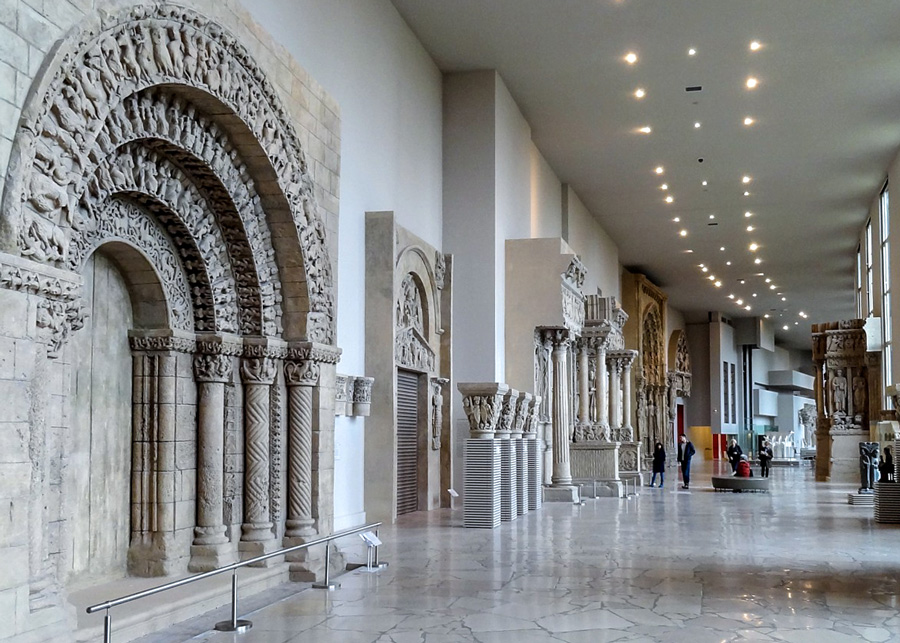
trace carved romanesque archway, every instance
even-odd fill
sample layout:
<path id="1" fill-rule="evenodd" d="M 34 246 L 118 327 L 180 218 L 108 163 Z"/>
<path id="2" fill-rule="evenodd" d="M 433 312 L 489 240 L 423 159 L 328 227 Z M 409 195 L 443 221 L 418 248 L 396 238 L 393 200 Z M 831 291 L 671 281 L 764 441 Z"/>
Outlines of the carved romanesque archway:
<path id="1" fill-rule="evenodd" d="M 96 250 L 117 255 L 137 313 L 130 339 L 133 361 L 133 457 L 129 571 L 143 576 L 209 568 L 232 559 L 273 549 L 280 536 L 290 543 L 331 529 L 331 452 L 312 453 L 313 433 L 334 426 L 328 395 L 313 396 L 314 387 L 331 380 L 337 358 L 331 261 L 310 170 L 296 130 L 268 80 L 245 48 L 219 24 L 182 6 L 139 5 L 108 14 L 69 33 L 53 50 L 31 90 L 13 146 L 0 214 L 3 250 L 71 276 L 41 304 L 37 325 L 51 334 L 48 357 L 60 355 L 68 335 L 79 328 L 83 314 L 76 277 Z M 32 576 L 43 577 L 48 543 L 33 556 Z M 36 480 L 38 500 L 47 482 Z"/>
<path id="2" fill-rule="evenodd" d="M 692 377 L 691 359 L 685 331 L 678 329 L 673 332 L 669 339 L 668 354 L 668 371 L 667 375 L 668 391 L 668 428 L 667 439 L 676 441 L 677 399 L 690 397 L 691 393 Z M 664 443 L 668 449 L 673 442 Z"/>

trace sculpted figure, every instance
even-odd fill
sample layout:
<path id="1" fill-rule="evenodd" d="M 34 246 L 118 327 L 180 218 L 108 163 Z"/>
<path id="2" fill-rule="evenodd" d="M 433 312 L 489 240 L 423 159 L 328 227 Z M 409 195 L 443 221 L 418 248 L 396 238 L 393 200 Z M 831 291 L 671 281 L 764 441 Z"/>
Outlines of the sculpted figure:
<path id="1" fill-rule="evenodd" d="M 866 389 L 866 382 L 864 377 L 858 375 L 853 377 L 853 382 L 852 386 L 853 390 L 853 394 L 854 414 L 865 414 L 867 392 Z"/>
<path id="2" fill-rule="evenodd" d="M 848 384 L 842 368 L 837 370 L 831 381 L 832 405 L 832 412 L 837 413 L 846 414 L 847 408 L 847 394 Z"/>

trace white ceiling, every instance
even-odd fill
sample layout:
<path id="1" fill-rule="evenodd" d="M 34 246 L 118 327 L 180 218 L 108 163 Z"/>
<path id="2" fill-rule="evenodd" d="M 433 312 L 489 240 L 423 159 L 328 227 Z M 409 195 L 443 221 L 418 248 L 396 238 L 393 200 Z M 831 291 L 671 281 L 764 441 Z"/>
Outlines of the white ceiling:
<path id="1" fill-rule="evenodd" d="M 622 264 L 647 274 L 668 292 L 671 304 L 696 320 L 712 309 L 735 317 L 774 314 L 781 343 L 809 348 L 809 323 L 856 316 L 853 292 L 857 236 L 900 144 L 900 3 L 896 0 L 655 0 L 391 0 L 443 71 L 497 69 L 532 127 L 534 142 L 563 181 L 571 185 L 618 245 Z M 788 300 L 784 303 L 757 274 L 764 271 Z M 704 262 L 723 283 L 717 289 L 699 269 Z M 753 307 L 748 313 L 726 297 L 731 293 Z M 666 205 L 661 183 L 666 182 L 675 201 Z M 749 91 L 744 82 L 752 74 L 760 85 Z M 622 59 L 629 50 L 638 54 L 633 66 Z M 702 93 L 686 93 L 685 86 L 702 85 Z M 632 95 L 639 86 L 648 93 L 641 101 Z M 647 124 L 654 129 L 650 135 L 635 132 Z M 755 39 L 763 45 L 754 53 L 748 46 Z M 747 249 L 752 241 L 761 245 L 755 255 Z M 757 120 L 750 128 L 742 123 L 747 115 Z M 662 177 L 652 171 L 660 164 L 666 169 Z M 748 187 L 740 181 L 745 174 L 753 178 Z M 711 213 L 719 225 L 709 227 Z"/>

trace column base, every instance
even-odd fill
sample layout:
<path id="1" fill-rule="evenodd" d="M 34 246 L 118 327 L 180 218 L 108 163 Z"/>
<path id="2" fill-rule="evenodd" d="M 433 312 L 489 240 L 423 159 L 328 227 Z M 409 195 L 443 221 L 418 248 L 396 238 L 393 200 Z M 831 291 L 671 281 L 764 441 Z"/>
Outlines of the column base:
<path id="1" fill-rule="evenodd" d="M 581 483 L 581 495 L 586 498 L 612 497 L 617 498 L 621 498 L 625 497 L 624 486 L 621 480 L 610 480 L 594 479 L 592 480 L 576 481 Z"/>
<path id="2" fill-rule="evenodd" d="M 240 554 L 240 559 L 243 561 L 272 552 L 278 549 L 276 540 L 270 534 L 270 539 L 262 541 L 241 541 L 238 546 Z M 280 557 L 274 557 L 251 565 L 249 567 L 257 567 L 266 568 L 275 566 L 281 562 Z"/>
<path id="3" fill-rule="evenodd" d="M 578 487 L 569 485 L 543 487 L 542 494 L 542 498 L 543 502 L 567 502 L 571 504 L 580 503 L 580 497 Z"/>
<path id="4" fill-rule="evenodd" d="M 202 572 L 211 571 L 218 568 L 236 562 L 236 553 L 232 547 L 230 542 L 226 541 L 225 542 L 213 544 L 193 544 L 190 549 L 191 557 L 188 566 L 188 571 L 193 572 Z"/>

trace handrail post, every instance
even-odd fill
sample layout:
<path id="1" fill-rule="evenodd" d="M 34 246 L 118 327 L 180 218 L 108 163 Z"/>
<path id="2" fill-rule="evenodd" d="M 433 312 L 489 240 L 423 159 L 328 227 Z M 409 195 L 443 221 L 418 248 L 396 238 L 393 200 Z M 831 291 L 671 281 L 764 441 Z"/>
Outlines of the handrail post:
<path id="1" fill-rule="evenodd" d="M 243 632 L 252 628 L 252 622 L 248 620 L 238 619 L 237 615 L 238 593 L 238 588 L 237 569 L 232 569 L 231 598 L 231 618 L 227 621 L 221 621 L 215 625 L 215 629 L 219 631 L 234 632 Z"/>
<path id="2" fill-rule="evenodd" d="M 112 625 L 111 616 L 107 607 L 104 618 L 104 643 L 112 643 Z"/>
<path id="3" fill-rule="evenodd" d="M 340 583 L 330 583 L 330 546 L 331 538 L 325 542 L 326 551 L 325 549 L 325 562 L 324 583 L 314 583 L 311 587 L 318 589 L 324 589 L 330 591 L 340 588 Z"/>
<path id="4" fill-rule="evenodd" d="M 388 562 L 379 562 L 378 545 L 374 546 L 373 569 L 382 569 L 388 567 Z M 374 533 L 377 539 L 378 537 L 378 529 L 376 528 Z"/>

